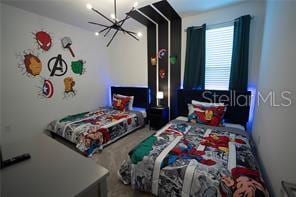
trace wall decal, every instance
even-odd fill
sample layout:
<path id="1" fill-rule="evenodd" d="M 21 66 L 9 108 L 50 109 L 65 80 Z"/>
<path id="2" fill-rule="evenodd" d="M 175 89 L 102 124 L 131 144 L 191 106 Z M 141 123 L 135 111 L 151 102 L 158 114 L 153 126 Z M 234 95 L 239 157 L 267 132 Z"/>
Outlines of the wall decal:
<path id="1" fill-rule="evenodd" d="M 168 1 L 161 0 L 161 1 L 137 9 L 127 14 L 129 16 L 133 18 L 143 25 L 147 27 L 147 52 L 148 62 L 147 66 L 148 74 L 148 85 L 151 90 L 151 104 L 157 104 L 156 96 L 157 90 L 161 89 L 164 93 L 163 105 L 170 105 L 170 118 L 173 119 L 178 116 L 177 103 L 177 91 L 181 85 L 181 51 L 182 29 L 182 19 L 178 13 L 173 8 Z M 162 68 L 165 71 L 171 71 L 166 74 L 166 79 L 170 76 L 170 80 L 168 81 L 160 77 L 160 74 L 156 74 L 157 69 L 151 65 L 151 59 L 156 53 L 158 57 L 158 73 Z M 156 51 L 156 48 L 161 49 L 166 49 L 167 51 L 164 56 Z M 176 56 L 176 61 L 168 58 L 168 54 Z M 168 20 L 170 21 L 170 25 L 168 25 Z M 170 39 L 168 39 L 169 35 L 170 30 Z"/>
<path id="2" fill-rule="evenodd" d="M 38 94 L 37 92 L 38 98 L 43 99 L 48 99 L 53 97 L 54 93 L 54 88 L 53 84 L 51 80 L 43 77 L 41 76 L 39 79 L 40 86 L 39 84 L 38 89 Z"/>
<path id="3" fill-rule="evenodd" d="M 160 77 L 161 79 L 165 79 L 166 75 L 166 73 L 164 69 L 160 69 L 159 72 Z"/>
<path id="4" fill-rule="evenodd" d="M 37 42 L 37 43 L 41 49 L 45 51 L 49 51 L 50 47 L 51 49 L 52 43 L 52 39 L 49 33 L 48 33 L 44 31 L 40 31 L 36 33 L 35 34 L 35 38 Z"/>
<path id="5" fill-rule="evenodd" d="M 65 78 L 64 79 L 64 98 L 66 98 L 70 96 L 71 97 L 75 96 L 76 94 L 76 90 L 74 89 L 75 83 L 74 79 L 71 77 L 67 77 Z"/>
<path id="6" fill-rule="evenodd" d="M 161 59 L 167 54 L 167 50 L 165 49 L 160 49 L 158 53 L 158 58 Z"/>
<path id="7" fill-rule="evenodd" d="M 151 57 L 151 64 L 152 66 L 156 66 L 157 64 L 157 58 L 155 57 Z"/>
<path id="8" fill-rule="evenodd" d="M 52 97 L 54 94 L 54 87 L 52 82 L 48 79 L 46 79 L 42 78 L 41 81 L 42 85 L 41 83 L 42 86 L 38 88 L 40 88 L 40 91 L 38 95 L 42 98 L 52 98 Z"/>
<path id="9" fill-rule="evenodd" d="M 73 61 L 71 62 L 71 66 L 73 73 L 82 75 L 83 73 L 84 75 L 85 70 L 84 66 L 86 62 L 82 60 L 76 60 L 78 61 Z"/>
<path id="10" fill-rule="evenodd" d="M 170 56 L 170 63 L 173 65 L 175 65 L 177 61 L 177 56 Z"/>
<path id="11" fill-rule="evenodd" d="M 62 76 L 66 74 L 67 73 L 68 67 L 66 62 L 63 58 L 62 60 L 62 56 L 60 53 L 58 56 L 51 58 L 48 62 L 48 70 L 50 71 L 50 75 L 51 77 L 54 76 Z"/>
<path id="12" fill-rule="evenodd" d="M 75 58 L 75 55 L 71 47 L 72 43 L 72 41 L 70 37 L 63 37 L 65 38 L 61 38 L 63 39 L 61 40 L 63 48 L 67 48 L 70 52 L 73 58 L 74 56 Z"/>
<path id="13" fill-rule="evenodd" d="M 51 98 L 53 96 L 54 92 L 54 88 L 52 82 L 49 80 L 44 80 L 43 88 L 42 92 L 45 97 L 47 98 Z"/>
<path id="14" fill-rule="evenodd" d="M 18 67 L 18 68 L 22 74 L 27 76 L 28 77 L 34 77 L 39 76 L 42 70 L 42 63 L 40 59 L 36 53 L 32 50 L 29 49 L 24 51 L 23 52 L 16 55 L 19 60 Z"/>
<path id="15" fill-rule="evenodd" d="M 40 59 L 36 56 L 30 53 L 25 55 L 24 56 L 24 63 L 26 70 L 26 72 L 32 75 L 32 76 L 36 76 L 40 74 L 42 69 L 42 63 Z"/>

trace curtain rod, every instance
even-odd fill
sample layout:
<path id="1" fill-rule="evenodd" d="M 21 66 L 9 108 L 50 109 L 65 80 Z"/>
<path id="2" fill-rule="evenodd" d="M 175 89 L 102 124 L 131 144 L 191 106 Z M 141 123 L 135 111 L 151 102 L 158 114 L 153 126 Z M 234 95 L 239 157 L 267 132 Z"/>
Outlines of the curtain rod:
<path id="1" fill-rule="evenodd" d="M 224 25 L 226 26 L 228 24 L 233 23 L 239 19 L 237 18 L 238 19 L 229 20 L 231 21 L 222 22 L 214 24 L 206 25 L 206 29 L 210 29 L 220 26 L 224 26 Z M 198 29 L 203 28 L 200 26 L 196 26 L 193 28 Z M 187 31 L 188 26 L 185 30 L 184 28 L 184 30 L 186 33 Z M 255 18 L 253 17 L 255 16 L 251 16 L 251 19 Z"/>

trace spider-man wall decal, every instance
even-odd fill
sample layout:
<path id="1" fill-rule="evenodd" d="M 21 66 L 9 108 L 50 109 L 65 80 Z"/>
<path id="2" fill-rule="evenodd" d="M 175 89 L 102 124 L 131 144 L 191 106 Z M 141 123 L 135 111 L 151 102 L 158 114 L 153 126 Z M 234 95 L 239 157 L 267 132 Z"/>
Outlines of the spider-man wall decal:
<path id="1" fill-rule="evenodd" d="M 44 31 L 39 31 L 36 33 L 32 33 L 35 35 L 35 39 L 38 45 L 38 47 L 44 51 L 50 51 L 48 50 L 52 47 L 53 41 L 52 43 L 52 38 L 50 34 Z"/>

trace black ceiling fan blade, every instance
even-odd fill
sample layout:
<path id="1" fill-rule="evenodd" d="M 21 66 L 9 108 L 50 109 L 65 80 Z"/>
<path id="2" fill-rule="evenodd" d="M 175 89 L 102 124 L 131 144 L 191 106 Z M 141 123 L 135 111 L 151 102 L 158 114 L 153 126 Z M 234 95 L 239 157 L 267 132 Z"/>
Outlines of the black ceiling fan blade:
<path id="1" fill-rule="evenodd" d="M 130 13 L 136 9 L 133 7 L 132 8 L 128 13 L 127 13 L 125 18 L 117 22 L 119 23 L 123 22 L 132 17 L 129 16 L 129 12 Z"/>
<path id="2" fill-rule="evenodd" d="M 120 27 L 122 27 L 126 20 L 130 18 L 128 17 L 127 17 L 124 19 L 119 21 L 118 23 Z"/>
<path id="3" fill-rule="evenodd" d="M 105 28 L 98 33 L 101 33 L 105 31 L 111 27 L 107 27 Z"/>
<path id="4" fill-rule="evenodd" d="M 125 32 L 138 41 L 140 40 L 136 37 L 136 36 L 132 34 L 127 31 L 125 31 Z"/>
<path id="5" fill-rule="evenodd" d="M 122 27 L 125 22 L 129 17 L 127 16 L 126 18 L 122 20 L 118 23 L 120 25 L 118 27 L 120 31 L 122 31 L 124 34 L 126 30 L 122 28 Z M 135 32 L 131 32 L 129 33 L 133 33 Z"/>
<path id="6" fill-rule="evenodd" d="M 138 34 L 136 33 L 131 31 L 125 30 L 126 31 L 129 33 L 136 35 Z"/>
<path id="7" fill-rule="evenodd" d="M 113 35 L 110 41 L 108 42 L 107 46 L 108 48 L 115 37 L 116 35 L 119 31 L 118 29 Z"/>
<path id="8" fill-rule="evenodd" d="M 137 33 L 130 31 L 126 30 L 121 27 L 121 30 L 126 32 L 132 34 L 136 35 Z"/>
<path id="9" fill-rule="evenodd" d="M 127 16 L 127 17 L 117 22 L 119 23 L 123 22 L 129 19 L 130 18 L 132 17 Z"/>
<path id="10" fill-rule="evenodd" d="M 111 26 L 104 25 L 99 23 L 93 22 L 87 22 L 90 24 L 96 25 L 108 28 Z"/>
<path id="11" fill-rule="evenodd" d="M 97 10 L 93 8 L 92 9 L 92 10 L 107 20 L 113 24 L 116 24 L 114 22 L 103 14 Z"/>
<path id="12" fill-rule="evenodd" d="M 113 18 L 113 16 L 111 17 L 112 19 L 110 19 L 103 14 L 99 11 L 93 8 L 91 9 L 95 12 L 113 24 L 111 25 L 104 25 L 99 23 L 93 22 L 87 22 L 90 24 L 97 25 L 105 28 L 98 33 L 100 33 L 105 32 L 104 37 L 105 37 L 110 33 L 112 29 L 116 30 L 113 35 L 109 42 L 108 41 L 107 46 L 108 48 L 120 30 L 121 31 L 125 34 L 127 33 L 129 35 L 138 41 L 139 41 L 138 37 L 137 37 L 135 32 L 130 31 L 126 30 L 123 28 L 122 27 L 126 20 L 127 20 L 130 18 L 129 13 L 135 10 L 135 7 L 131 7 L 133 8 L 126 14 L 125 18 L 119 21 L 117 21 L 117 0 L 114 0 L 114 17 L 115 15 L 114 21 L 112 20 Z"/>
<path id="13" fill-rule="evenodd" d="M 112 28 L 110 28 L 104 35 L 105 38 L 107 35 L 108 35 Z"/>

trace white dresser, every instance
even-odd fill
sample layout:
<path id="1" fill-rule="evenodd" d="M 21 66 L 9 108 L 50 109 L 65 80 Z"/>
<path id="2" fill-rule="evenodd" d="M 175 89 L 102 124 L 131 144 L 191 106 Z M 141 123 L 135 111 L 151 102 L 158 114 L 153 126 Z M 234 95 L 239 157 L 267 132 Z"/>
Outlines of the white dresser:
<path id="1" fill-rule="evenodd" d="M 81 155 L 44 134 L 39 135 L 30 140 L 24 140 L 20 143 L 7 145 L 2 146 L 3 155 L 3 159 L 5 159 L 19 155 L 23 153 L 28 153 L 31 155 L 31 159 L 25 161 L 1 170 L 2 178 L 2 197 L 17 197 L 21 196 L 40 197 L 67 197 L 78 196 L 99 197 L 97 196 L 106 197 L 107 195 L 107 190 L 106 179 L 109 173 L 108 170 L 98 165 L 92 160 Z"/>

